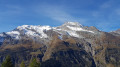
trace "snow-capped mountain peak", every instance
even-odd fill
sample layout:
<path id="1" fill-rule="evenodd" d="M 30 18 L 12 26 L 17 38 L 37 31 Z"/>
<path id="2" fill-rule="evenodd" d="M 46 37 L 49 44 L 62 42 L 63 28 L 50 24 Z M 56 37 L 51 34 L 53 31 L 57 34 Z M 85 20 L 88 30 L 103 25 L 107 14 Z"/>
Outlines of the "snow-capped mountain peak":
<path id="1" fill-rule="evenodd" d="M 36 25 L 32 26 L 34 25 L 24 25 L 22 26 L 18 26 L 17 29 L 24 32 L 24 34 L 28 35 L 29 36 L 37 36 L 41 38 L 47 38 L 48 36 L 43 32 L 51 29 L 53 28 L 49 26 L 44 26 Z"/>
<path id="2" fill-rule="evenodd" d="M 79 22 L 67 22 L 62 25 L 63 26 L 72 26 L 83 27 Z"/>
<path id="3" fill-rule="evenodd" d="M 50 26 L 46 26 L 34 25 L 21 25 L 23 26 L 19 26 L 16 28 L 20 30 L 29 29 L 35 29 L 36 30 L 42 28 L 40 29 L 49 30 L 52 28 Z"/>
<path id="4" fill-rule="evenodd" d="M 20 32 L 18 31 L 10 31 L 12 32 L 7 32 L 6 34 L 11 36 L 12 37 L 16 38 L 14 39 L 19 39 L 20 37 Z"/>
<path id="5" fill-rule="evenodd" d="M 64 23 L 62 26 L 56 27 L 54 29 L 54 30 L 63 35 L 63 31 L 65 35 L 71 35 L 69 36 L 78 37 L 78 39 L 81 35 L 80 36 L 78 32 L 84 32 L 93 33 L 94 35 L 94 31 L 85 29 L 84 26 L 83 26 L 77 22 L 68 22 Z M 66 33 L 67 34 L 65 34 L 65 33 Z"/>
<path id="6" fill-rule="evenodd" d="M 66 35 L 66 36 L 70 36 L 80 38 L 82 35 L 79 34 L 79 32 L 87 33 L 94 34 L 95 32 L 91 30 L 84 28 L 84 26 L 83 26 L 77 22 L 67 22 L 62 25 L 57 27 L 44 26 L 36 25 L 25 25 L 19 26 L 15 29 L 12 31 L 4 33 L 7 35 L 5 35 L 1 33 L 0 36 L 0 37 L 7 36 L 5 37 L 10 36 L 15 39 L 21 39 L 23 35 L 24 36 L 27 36 L 32 38 L 43 39 L 47 39 L 45 38 L 49 39 L 51 36 L 51 32 L 49 31 L 54 31 L 54 33 L 59 33 L 59 36 Z"/>

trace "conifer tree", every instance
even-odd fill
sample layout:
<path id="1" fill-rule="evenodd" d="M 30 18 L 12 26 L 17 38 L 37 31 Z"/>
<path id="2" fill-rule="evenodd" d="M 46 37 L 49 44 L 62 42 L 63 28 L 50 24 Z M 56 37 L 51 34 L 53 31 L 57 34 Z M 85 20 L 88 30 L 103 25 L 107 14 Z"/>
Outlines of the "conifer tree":
<path id="1" fill-rule="evenodd" d="M 40 67 L 40 63 L 37 62 L 35 58 L 34 58 L 30 64 L 29 67 Z"/>
<path id="2" fill-rule="evenodd" d="M 20 65 L 20 67 L 25 67 L 25 64 L 23 60 Z"/>
<path id="3" fill-rule="evenodd" d="M 1 67 L 14 67 L 14 66 L 11 60 L 11 57 L 8 55 L 5 60 L 4 62 L 3 60 L 3 64 L 2 62 Z"/>

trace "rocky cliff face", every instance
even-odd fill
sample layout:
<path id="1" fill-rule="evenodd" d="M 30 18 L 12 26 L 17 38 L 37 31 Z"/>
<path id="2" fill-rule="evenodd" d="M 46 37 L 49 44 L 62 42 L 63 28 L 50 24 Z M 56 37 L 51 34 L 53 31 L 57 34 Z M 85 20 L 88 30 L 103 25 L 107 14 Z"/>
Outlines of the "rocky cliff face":
<path id="1" fill-rule="evenodd" d="M 17 28 L 10 32 L 5 32 L 0 34 L 0 62 L 2 62 L 7 54 L 12 56 L 12 59 L 16 67 L 18 67 L 22 60 L 24 60 L 27 65 L 33 57 L 36 57 L 43 65 L 43 67 L 45 63 L 55 62 L 59 62 L 59 67 L 119 67 L 120 65 L 120 43 L 119 39 L 120 40 L 119 30 L 116 32 L 106 32 L 100 31 L 96 28 L 92 26 L 91 27 L 83 26 L 81 24 L 73 22 L 68 22 L 58 27 L 42 26 L 25 25 L 21 26 L 17 27 Z"/>

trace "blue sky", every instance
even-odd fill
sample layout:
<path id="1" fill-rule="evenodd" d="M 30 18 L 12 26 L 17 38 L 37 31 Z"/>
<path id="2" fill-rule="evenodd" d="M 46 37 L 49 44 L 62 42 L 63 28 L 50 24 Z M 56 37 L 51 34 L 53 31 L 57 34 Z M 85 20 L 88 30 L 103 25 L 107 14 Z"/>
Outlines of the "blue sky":
<path id="1" fill-rule="evenodd" d="M 120 0 L 0 0 L 0 32 L 6 32 L 12 30 L 18 26 L 25 25 L 43 25 L 58 26 L 64 23 L 65 22 L 70 21 L 74 22 L 78 22 L 83 25 L 88 26 L 94 26 L 103 31 L 112 31 L 117 29 L 120 28 Z"/>

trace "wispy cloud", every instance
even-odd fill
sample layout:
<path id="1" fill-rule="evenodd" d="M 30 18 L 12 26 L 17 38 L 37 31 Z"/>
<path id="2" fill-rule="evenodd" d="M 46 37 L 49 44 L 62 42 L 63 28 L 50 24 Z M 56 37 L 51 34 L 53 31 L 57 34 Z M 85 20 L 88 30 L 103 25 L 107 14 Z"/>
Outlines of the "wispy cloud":
<path id="1" fill-rule="evenodd" d="M 2 24 L 2 22 L 6 22 L 6 24 L 11 24 L 12 21 L 13 25 L 15 23 L 19 25 L 20 24 L 25 24 L 23 23 L 30 24 L 44 24 L 41 22 L 46 22 L 44 23 L 53 25 L 61 24 L 68 21 L 76 22 L 80 22 L 82 24 L 86 26 L 96 26 L 102 30 L 105 31 L 110 31 L 110 28 L 112 31 L 112 28 L 116 26 L 117 27 L 119 28 L 120 23 L 119 20 L 120 22 L 119 16 L 120 18 L 120 8 L 119 10 L 120 4 L 119 6 L 120 1 L 118 0 L 100 0 L 99 2 L 94 0 L 91 0 L 89 3 L 89 0 L 86 1 L 82 0 L 73 0 L 67 1 L 63 0 L 59 1 L 41 1 L 43 0 L 37 1 L 32 1 L 26 0 L 28 1 L 21 2 L 15 1 L 17 2 L 9 1 L 12 3 L 3 3 L 3 5 L 0 4 L 0 24 Z M 32 23 L 35 22 L 37 23 Z M 57 20 L 57 23 L 56 22 Z M 16 23 L 17 22 L 19 23 Z"/>
<path id="2" fill-rule="evenodd" d="M 22 8 L 20 6 L 12 5 L 6 5 L 3 7 L 0 6 L 2 10 L 0 10 L 0 17 L 1 21 L 7 19 L 8 19 L 21 13 Z"/>
<path id="3" fill-rule="evenodd" d="M 97 20 L 96 25 L 96 27 L 102 30 L 103 31 L 110 31 L 115 30 L 119 27 L 120 23 L 119 21 L 120 21 L 119 19 L 120 15 L 120 11 L 119 7 L 120 5 L 116 4 L 120 2 L 120 1 L 116 0 L 108 0 L 108 1 L 101 3 L 102 4 L 98 6 L 100 7 L 96 9 L 98 10 L 93 11 L 92 14 L 93 17 L 96 22 Z"/>
<path id="4" fill-rule="evenodd" d="M 100 4 L 100 8 L 108 8 L 112 6 L 112 4 L 113 0 L 111 0 L 104 2 L 101 6 Z"/>
<path id="5" fill-rule="evenodd" d="M 101 29 L 103 31 L 108 31 L 108 32 L 112 31 L 117 30 L 120 24 L 120 23 L 115 22 L 117 23 L 113 22 L 109 23 L 104 21 L 104 22 L 97 23 L 97 28 Z"/>
<path id="6" fill-rule="evenodd" d="M 46 4 L 48 5 L 40 5 L 38 10 L 38 8 L 37 7 L 37 12 L 43 15 L 52 19 L 63 23 L 69 21 L 77 22 L 82 21 L 80 22 L 85 22 L 85 20 L 78 17 L 76 17 L 72 16 L 69 12 L 66 11 L 66 8 L 61 7 L 57 5 L 58 6 L 54 5 L 50 5 Z"/>

